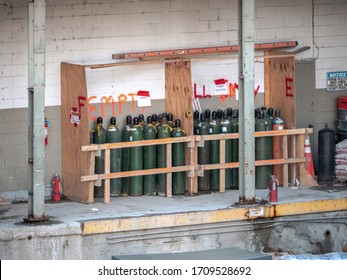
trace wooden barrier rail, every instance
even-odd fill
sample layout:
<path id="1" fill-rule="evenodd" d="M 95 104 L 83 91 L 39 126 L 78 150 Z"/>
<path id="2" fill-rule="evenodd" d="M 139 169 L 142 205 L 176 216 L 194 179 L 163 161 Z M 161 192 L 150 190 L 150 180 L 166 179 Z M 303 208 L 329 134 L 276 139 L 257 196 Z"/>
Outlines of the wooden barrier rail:
<path id="1" fill-rule="evenodd" d="M 225 140 L 232 139 L 238 139 L 238 133 L 232 133 L 228 134 L 202 135 L 189 136 L 174 138 L 169 138 L 128 142 L 100 144 L 101 145 L 94 144 L 81 147 L 82 151 L 91 153 L 90 174 L 81 176 L 81 181 L 89 181 L 89 192 L 94 191 L 94 182 L 98 180 L 105 180 L 104 191 L 104 203 L 110 203 L 110 179 L 117 178 L 167 173 L 167 186 L 166 193 L 167 197 L 172 197 L 172 173 L 177 172 L 187 172 L 188 181 L 187 190 L 190 195 L 198 192 L 197 180 L 197 176 L 203 176 L 204 170 L 209 170 L 220 169 L 220 192 L 225 192 L 225 169 L 230 168 L 239 168 L 239 162 L 225 162 Z M 291 181 L 295 182 L 298 172 L 307 182 L 312 183 L 310 176 L 305 173 L 304 165 L 307 161 L 304 155 L 304 138 L 314 131 L 311 127 L 307 129 L 293 129 L 255 132 L 255 137 L 265 137 L 282 136 L 282 158 L 277 159 L 259 160 L 255 160 L 255 166 L 272 165 L 283 165 L 283 186 L 288 187 L 288 165 L 292 165 L 291 176 Z M 166 167 L 132 171 L 126 171 L 110 173 L 110 149 L 127 148 L 152 145 L 166 145 L 166 157 L 167 155 Z M 197 163 L 197 153 L 198 147 L 203 147 L 205 141 L 211 140 L 220 140 L 220 163 L 199 165 Z M 174 167 L 172 165 L 172 144 L 176 143 L 186 143 L 188 151 L 186 155 L 186 165 Z M 103 150 L 105 151 L 104 162 L 105 170 L 105 174 L 94 174 L 95 168 L 95 155 Z M 291 145 L 288 152 L 288 136 L 292 138 L 290 142 Z M 290 158 L 288 156 L 290 151 Z"/>

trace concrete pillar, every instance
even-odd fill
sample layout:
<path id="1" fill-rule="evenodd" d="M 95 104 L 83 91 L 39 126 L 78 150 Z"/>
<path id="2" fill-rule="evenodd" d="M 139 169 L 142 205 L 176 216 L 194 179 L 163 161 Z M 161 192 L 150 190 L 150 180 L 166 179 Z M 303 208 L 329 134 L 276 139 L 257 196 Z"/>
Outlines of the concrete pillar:
<path id="1" fill-rule="evenodd" d="M 239 172 L 239 203 L 255 203 L 255 141 L 254 132 L 255 128 L 254 117 L 254 0 L 239 0 L 239 32 L 238 36 L 239 44 L 239 49 L 238 53 L 239 57 L 238 61 L 239 79 L 239 110 L 240 114 L 239 123 L 239 161 L 240 165 Z"/>
<path id="2" fill-rule="evenodd" d="M 44 159 L 45 155 L 44 146 L 44 128 L 45 118 L 44 114 L 45 104 L 45 33 L 46 11 L 46 0 L 34 0 L 29 3 L 29 42 L 28 87 L 29 134 L 29 143 L 28 148 L 29 160 L 29 178 L 28 201 L 28 221 L 39 221 L 46 220 L 44 213 Z"/>

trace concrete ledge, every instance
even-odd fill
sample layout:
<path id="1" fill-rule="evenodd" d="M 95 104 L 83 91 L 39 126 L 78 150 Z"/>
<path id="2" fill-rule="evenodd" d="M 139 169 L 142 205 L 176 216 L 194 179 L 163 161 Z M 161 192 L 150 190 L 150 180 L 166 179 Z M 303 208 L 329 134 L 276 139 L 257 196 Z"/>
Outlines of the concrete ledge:
<path id="1" fill-rule="evenodd" d="M 331 199 L 310 201 L 294 202 L 278 204 L 251 205 L 246 207 L 223 209 L 207 211 L 199 211 L 178 213 L 174 213 L 159 215 L 151 215 L 136 217 L 125 217 L 112 219 L 90 220 L 81 222 L 82 234 L 86 235 L 117 232 L 170 227 L 198 225 L 225 222 L 252 220 L 262 218 L 271 218 L 288 216 L 292 215 L 309 214 L 347 210 L 347 198 Z"/>

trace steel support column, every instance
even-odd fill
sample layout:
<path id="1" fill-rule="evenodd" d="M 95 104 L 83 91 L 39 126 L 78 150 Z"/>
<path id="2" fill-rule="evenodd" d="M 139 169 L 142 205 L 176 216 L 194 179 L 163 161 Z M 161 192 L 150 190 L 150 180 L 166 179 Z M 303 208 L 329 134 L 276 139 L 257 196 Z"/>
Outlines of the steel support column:
<path id="1" fill-rule="evenodd" d="M 44 157 L 45 153 L 44 148 L 44 125 L 45 119 L 44 115 L 45 103 L 45 33 L 46 11 L 46 0 L 34 0 L 29 3 L 29 48 L 28 52 L 29 56 L 28 71 L 28 119 L 29 123 L 28 140 L 29 185 L 28 192 L 28 217 L 24 220 L 36 222 L 37 221 L 47 220 L 44 214 Z"/>
<path id="2" fill-rule="evenodd" d="M 254 120 L 254 0 L 239 0 L 238 15 L 239 22 L 238 31 L 238 39 L 239 47 L 238 51 L 239 89 L 239 110 L 240 114 L 239 123 L 239 161 L 240 165 L 239 170 L 239 200 L 240 204 L 251 203 L 255 203 L 255 138 L 254 129 L 255 125 Z"/>

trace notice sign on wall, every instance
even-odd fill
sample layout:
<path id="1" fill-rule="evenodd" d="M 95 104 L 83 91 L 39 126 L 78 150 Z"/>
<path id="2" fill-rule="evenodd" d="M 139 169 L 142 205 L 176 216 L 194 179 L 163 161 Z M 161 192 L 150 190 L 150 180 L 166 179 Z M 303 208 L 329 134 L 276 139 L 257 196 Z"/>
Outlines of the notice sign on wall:
<path id="1" fill-rule="evenodd" d="M 149 91 L 145 91 L 141 90 L 137 92 L 137 103 L 138 107 L 147 107 L 151 106 L 151 99 Z"/>
<path id="2" fill-rule="evenodd" d="M 338 72 L 327 72 L 327 91 L 336 91 L 347 90 L 347 71 L 342 71 Z"/>

